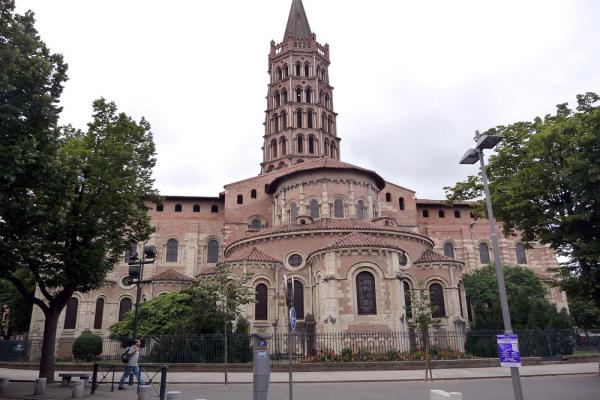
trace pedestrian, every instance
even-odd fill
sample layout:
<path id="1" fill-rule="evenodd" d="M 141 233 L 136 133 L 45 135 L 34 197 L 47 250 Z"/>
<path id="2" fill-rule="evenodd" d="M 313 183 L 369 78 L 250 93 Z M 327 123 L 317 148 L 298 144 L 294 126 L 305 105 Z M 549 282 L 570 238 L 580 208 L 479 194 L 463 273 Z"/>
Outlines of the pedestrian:
<path id="1" fill-rule="evenodd" d="M 138 337 L 132 346 L 130 346 L 126 351 L 128 356 L 127 364 L 123 375 L 120 380 L 118 390 L 125 390 L 125 380 L 128 379 L 131 374 L 135 375 L 138 385 L 144 385 L 144 381 L 141 377 L 140 370 L 138 363 L 140 352 L 141 345 L 141 341 Z"/>

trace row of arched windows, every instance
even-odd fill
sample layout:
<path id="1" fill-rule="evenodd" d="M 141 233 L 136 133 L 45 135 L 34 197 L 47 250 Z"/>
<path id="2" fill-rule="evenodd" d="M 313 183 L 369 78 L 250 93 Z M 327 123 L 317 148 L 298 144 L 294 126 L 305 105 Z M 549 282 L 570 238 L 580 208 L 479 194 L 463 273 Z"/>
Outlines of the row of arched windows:
<path id="1" fill-rule="evenodd" d="M 65 316 L 63 328 L 66 329 L 76 329 L 79 302 L 76 297 L 71 297 L 67 302 L 65 309 Z M 102 329 L 103 323 L 103 318 L 105 302 L 104 298 L 101 297 L 96 300 L 94 318 L 94 329 Z M 123 320 L 127 313 L 131 311 L 133 307 L 132 299 L 128 297 L 123 297 L 119 303 L 118 320 L 119 321 Z"/>
<path id="2" fill-rule="evenodd" d="M 294 140 L 295 150 L 297 154 L 320 154 L 318 142 L 314 135 L 310 135 L 305 139 L 304 134 L 298 134 Z M 287 155 L 287 139 L 283 136 L 278 139 L 272 139 L 269 145 L 270 159 L 275 159 L 279 157 L 283 157 Z M 337 158 L 337 147 L 335 142 L 324 139 L 323 154 L 327 156 L 331 155 L 332 158 Z M 238 194 L 238 204 L 243 204 L 243 196 Z"/>
<path id="3" fill-rule="evenodd" d="M 490 264 L 490 251 L 489 247 L 487 243 L 481 242 L 478 247 L 480 262 L 482 264 Z M 517 264 L 527 264 L 527 259 L 524 245 L 521 243 L 517 243 L 515 247 L 515 253 Z M 451 242 L 445 242 L 443 248 L 444 255 L 452 258 L 456 258 L 454 246 Z"/>
<path id="4" fill-rule="evenodd" d="M 405 210 L 405 204 L 404 199 L 403 197 L 399 197 L 398 204 L 399 209 L 401 210 Z M 391 193 L 388 192 L 385 194 L 386 202 L 391 203 L 392 201 L 392 197 Z"/>
<path id="5" fill-rule="evenodd" d="M 312 76 L 312 68 L 309 63 L 305 63 L 297 62 L 294 66 L 294 75 L 308 77 Z M 287 63 L 282 66 L 276 68 L 275 73 L 276 78 L 279 80 L 285 79 L 289 77 L 289 69 Z M 319 79 L 328 82 L 328 74 L 325 68 L 317 65 L 316 71 L 316 75 Z"/>
<path id="6" fill-rule="evenodd" d="M 218 262 L 219 254 L 219 242 L 215 239 L 210 239 L 207 243 L 207 263 L 214 263 Z M 178 262 L 178 239 L 168 239 L 166 247 L 166 262 Z"/>
<path id="7" fill-rule="evenodd" d="M 177 212 L 183 212 L 183 208 L 182 204 L 178 203 L 174 205 L 174 211 Z M 195 204 L 192 208 L 192 211 L 196 213 L 201 211 L 199 210 L 201 209 L 199 204 Z M 164 210 L 164 204 L 160 204 L 156 206 L 156 211 L 159 212 L 163 212 Z M 211 208 L 211 212 L 214 213 L 218 213 L 219 209 L 218 205 L 212 205 Z"/>
<path id="8" fill-rule="evenodd" d="M 441 218 L 445 218 L 446 215 L 444 210 L 438 210 L 438 217 Z M 423 210 L 422 211 L 422 216 L 425 218 L 429 218 L 429 210 L 425 209 Z M 454 210 L 454 217 L 457 218 L 461 218 L 461 212 L 458 210 Z"/>
<path id="9" fill-rule="evenodd" d="M 244 200 L 244 196 L 242 194 L 238 194 L 236 199 L 236 203 L 239 204 L 243 204 Z M 250 197 L 254 199 L 257 198 L 257 193 L 256 189 L 252 189 L 250 193 Z"/>
<path id="10" fill-rule="evenodd" d="M 301 88 L 303 87 L 297 87 L 293 92 L 293 101 L 297 103 L 306 103 L 310 104 L 315 103 L 314 92 L 311 87 Z M 287 90 L 285 88 L 280 91 L 275 91 L 272 100 L 272 107 L 277 108 L 288 103 L 289 99 Z M 332 104 L 330 95 L 320 91 L 317 103 L 330 110 L 332 109 Z"/>
<path id="11" fill-rule="evenodd" d="M 334 200 L 330 207 L 330 215 L 336 218 L 346 218 L 348 213 L 346 209 L 346 205 L 343 200 L 338 198 Z M 321 206 L 317 199 L 311 199 L 308 204 L 308 212 L 312 219 L 320 218 Z M 363 200 L 358 200 L 356 204 L 356 218 L 363 220 L 369 212 Z M 289 207 L 289 214 L 291 222 L 295 221 L 298 215 L 299 206 L 295 203 L 291 203 Z M 375 203 L 373 203 L 373 218 L 376 218 L 376 212 Z"/>
<path id="12" fill-rule="evenodd" d="M 306 111 L 298 108 L 294 113 L 294 125 L 290 127 L 301 128 L 307 128 L 316 129 L 320 128 L 326 132 L 333 133 L 335 128 L 335 122 L 333 116 L 329 115 L 329 116 L 324 112 L 322 113 L 319 128 L 317 125 L 318 121 L 318 115 L 314 113 L 314 111 L 310 109 Z M 271 133 L 276 133 L 288 129 L 288 117 L 286 112 L 282 111 L 280 114 L 276 113 L 271 116 L 270 125 L 270 129 Z"/>
<path id="13" fill-rule="evenodd" d="M 267 285 L 263 283 L 259 283 L 255 288 L 255 307 L 254 320 L 268 320 L 268 289 Z M 294 295 L 292 300 L 291 298 L 286 299 L 288 304 L 294 307 L 296 311 L 296 318 L 300 320 L 304 320 L 304 287 L 301 281 L 297 279 L 294 279 L 293 284 L 293 291 Z M 292 282 L 290 278 L 287 283 L 287 289 L 286 293 L 292 293 Z"/>

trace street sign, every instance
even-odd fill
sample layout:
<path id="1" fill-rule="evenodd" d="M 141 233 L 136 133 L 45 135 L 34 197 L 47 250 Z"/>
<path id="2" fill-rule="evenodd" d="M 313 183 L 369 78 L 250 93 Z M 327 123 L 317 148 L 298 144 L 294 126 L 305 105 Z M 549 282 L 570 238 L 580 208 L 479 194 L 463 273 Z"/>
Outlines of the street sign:
<path id="1" fill-rule="evenodd" d="M 506 367 L 520 367 L 521 365 L 520 353 L 518 347 L 518 339 L 517 335 L 497 335 L 497 342 L 499 355 L 501 366 Z"/>
<path id="2" fill-rule="evenodd" d="M 291 329 L 294 330 L 296 329 L 297 320 L 296 316 L 296 312 L 294 307 L 291 307 L 289 311 L 289 318 Z"/>

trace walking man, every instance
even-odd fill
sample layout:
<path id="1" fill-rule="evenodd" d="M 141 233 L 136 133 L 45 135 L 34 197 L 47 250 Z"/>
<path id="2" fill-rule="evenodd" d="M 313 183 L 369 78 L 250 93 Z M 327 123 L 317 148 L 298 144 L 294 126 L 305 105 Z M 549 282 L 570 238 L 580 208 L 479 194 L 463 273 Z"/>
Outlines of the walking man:
<path id="1" fill-rule="evenodd" d="M 125 390 L 125 380 L 128 379 L 131 374 L 135 375 L 138 385 L 144 385 L 144 382 L 140 374 L 140 368 L 138 364 L 139 357 L 141 345 L 141 341 L 138 337 L 135 341 L 133 345 L 127 349 L 127 353 L 129 357 L 124 373 L 120 380 L 118 388 L 120 390 Z"/>

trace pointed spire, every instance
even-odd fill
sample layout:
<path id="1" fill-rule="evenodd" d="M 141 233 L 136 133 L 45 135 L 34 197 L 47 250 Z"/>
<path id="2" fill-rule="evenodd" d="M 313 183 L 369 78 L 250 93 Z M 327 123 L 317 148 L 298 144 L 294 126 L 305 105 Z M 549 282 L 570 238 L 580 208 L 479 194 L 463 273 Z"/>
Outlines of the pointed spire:
<path id="1" fill-rule="evenodd" d="M 292 34 L 294 38 L 300 39 L 307 38 L 311 38 L 312 34 L 305 11 L 301 0 L 293 0 L 284 36 L 284 41 L 288 38 L 289 34 Z"/>

